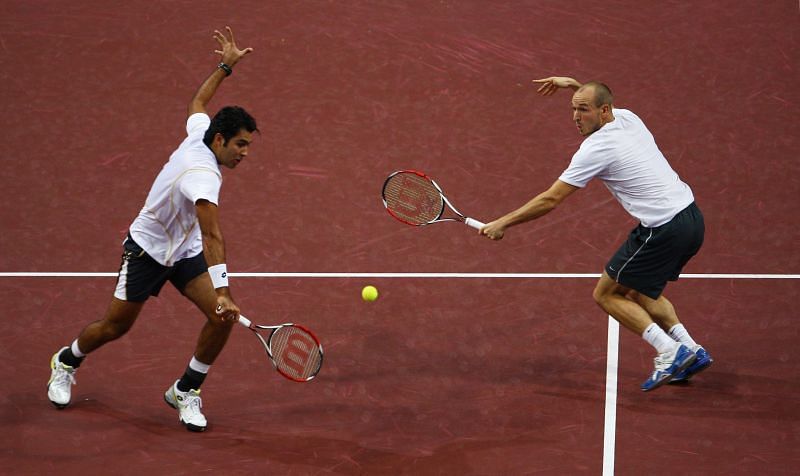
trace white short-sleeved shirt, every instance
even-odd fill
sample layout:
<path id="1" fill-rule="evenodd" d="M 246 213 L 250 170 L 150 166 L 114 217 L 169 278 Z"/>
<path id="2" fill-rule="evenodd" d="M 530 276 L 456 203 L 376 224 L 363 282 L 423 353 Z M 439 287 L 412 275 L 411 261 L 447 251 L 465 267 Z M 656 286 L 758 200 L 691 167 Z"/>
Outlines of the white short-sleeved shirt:
<path id="1" fill-rule="evenodd" d="M 173 153 L 154 181 L 144 206 L 129 228 L 131 236 L 154 260 L 165 266 L 171 266 L 179 260 L 195 256 L 202 252 L 202 239 L 197 218 L 195 205 L 198 200 L 204 199 L 217 205 L 222 181 L 222 176 L 214 153 L 203 142 L 203 137 L 210 124 L 210 119 L 207 114 L 197 113 L 188 117 L 186 127 L 187 137 Z"/>
<path id="2" fill-rule="evenodd" d="M 614 108 L 613 112 L 615 119 L 585 139 L 568 167 L 558 179 L 564 182 L 583 189 L 594 176 L 600 179 L 627 212 L 647 227 L 655 227 L 666 223 L 695 200 L 689 185 L 681 181 L 658 148 L 652 135 L 640 118 L 629 110 Z"/>

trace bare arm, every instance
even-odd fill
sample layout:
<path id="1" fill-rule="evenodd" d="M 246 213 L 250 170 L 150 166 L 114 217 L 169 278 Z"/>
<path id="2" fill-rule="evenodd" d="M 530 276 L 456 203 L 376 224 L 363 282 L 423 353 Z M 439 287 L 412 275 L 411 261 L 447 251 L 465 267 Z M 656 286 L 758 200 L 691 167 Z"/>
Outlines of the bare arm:
<path id="1" fill-rule="evenodd" d="M 188 115 L 190 116 L 195 113 L 206 113 L 206 109 L 207 105 L 224 79 L 227 75 L 226 71 L 221 67 L 217 67 L 207 78 L 202 84 L 191 100 L 188 107 Z M 220 50 L 214 51 L 221 56 L 220 62 L 228 67 L 232 69 L 235 64 L 243 57 L 254 50 L 251 48 L 239 49 L 236 44 L 234 38 L 233 33 L 230 27 L 226 27 L 229 37 L 227 37 L 216 29 L 214 33 L 214 37 L 220 44 Z"/>
<path id="2" fill-rule="evenodd" d="M 209 267 L 219 264 L 225 264 L 225 246 L 224 241 L 219 223 L 218 211 L 218 207 L 214 204 L 206 200 L 201 199 L 196 202 L 196 211 L 202 237 L 203 251 L 205 259 Z M 236 319 L 239 312 L 239 308 L 234 302 L 230 292 L 229 287 L 216 288 L 217 298 L 218 314 L 228 319 Z"/>
<path id="3" fill-rule="evenodd" d="M 537 92 L 545 96 L 553 95 L 559 88 L 569 88 L 576 90 L 582 86 L 582 84 L 573 78 L 567 77 L 557 77 L 556 76 L 531 81 L 534 83 L 541 84 Z"/>
<path id="4" fill-rule="evenodd" d="M 536 219 L 552 211 L 567 197 L 579 188 L 558 180 L 556 182 L 547 190 L 541 193 L 519 208 L 489 223 L 480 230 L 480 234 L 484 235 L 493 240 L 503 239 L 506 228 L 522 223 Z"/>

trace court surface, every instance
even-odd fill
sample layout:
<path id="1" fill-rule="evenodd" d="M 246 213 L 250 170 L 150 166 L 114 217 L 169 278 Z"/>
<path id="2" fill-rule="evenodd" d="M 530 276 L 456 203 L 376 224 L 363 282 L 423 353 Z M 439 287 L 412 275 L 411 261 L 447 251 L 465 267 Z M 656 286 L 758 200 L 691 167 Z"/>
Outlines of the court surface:
<path id="1" fill-rule="evenodd" d="M 0 124 L 5 146 L 0 181 L 6 202 L 0 209 L 0 351 L 0 474 L 122 474 L 588 474 L 782 475 L 800 473 L 799 349 L 795 297 L 799 290 L 797 132 L 798 4 L 791 2 L 541 2 L 418 1 L 404 2 L 127 2 L 110 9 L 105 2 L 0 2 Z M 78 371 L 72 406 L 59 412 L 47 400 L 48 359 L 102 313 L 112 294 L 122 238 L 143 203 L 154 176 L 183 137 L 186 103 L 217 62 L 211 32 L 231 24 L 241 45 L 255 47 L 222 86 L 210 106 L 243 105 L 258 119 L 261 131 L 245 164 L 224 174 L 221 214 L 234 295 L 247 316 L 260 323 L 301 322 L 316 330 L 325 347 L 325 364 L 318 378 L 306 385 L 286 381 L 270 368 L 254 336 L 237 328 L 203 387 L 203 404 L 211 425 L 204 435 L 186 432 L 161 396 L 186 366 L 203 319 L 172 287 L 150 302 L 129 334 L 92 354 Z M 715 365 L 686 385 L 672 385 L 644 394 L 638 387 L 652 367 L 652 350 L 641 338 L 615 326 L 590 298 L 598 272 L 634 224 L 603 186 L 594 182 L 540 221 L 513 228 L 501 242 L 490 242 L 462 224 L 407 227 L 391 219 L 380 203 L 380 185 L 389 171 L 417 168 L 434 176 L 460 210 L 485 222 L 521 205 L 555 181 L 582 140 L 570 120 L 569 93 L 540 98 L 529 80 L 553 74 L 609 83 L 618 105 L 642 116 L 677 173 L 692 186 L 707 223 L 706 244 L 667 293 L 690 331 L 716 357 Z M 382 296 L 374 303 L 361 302 L 360 289 L 368 283 L 377 286 Z"/>

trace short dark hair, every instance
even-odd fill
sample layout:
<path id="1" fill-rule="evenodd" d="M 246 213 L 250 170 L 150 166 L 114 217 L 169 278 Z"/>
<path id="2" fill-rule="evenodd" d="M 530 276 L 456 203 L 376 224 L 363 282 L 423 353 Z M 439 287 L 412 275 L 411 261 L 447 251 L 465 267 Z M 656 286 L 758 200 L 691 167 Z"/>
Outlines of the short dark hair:
<path id="1" fill-rule="evenodd" d="M 590 87 L 593 88 L 594 96 L 594 106 L 599 107 L 605 104 L 612 105 L 613 107 L 613 95 L 609 87 L 604 83 L 596 81 L 591 81 L 582 85 L 580 89 L 586 89 Z"/>
<path id="2" fill-rule="evenodd" d="M 227 144 L 229 140 L 238 134 L 242 128 L 252 133 L 258 130 L 255 119 L 246 111 L 242 107 L 236 106 L 226 106 L 219 110 L 212 119 L 209 127 L 204 134 L 203 141 L 209 148 L 216 134 L 219 133 L 224 137 L 224 144 Z"/>

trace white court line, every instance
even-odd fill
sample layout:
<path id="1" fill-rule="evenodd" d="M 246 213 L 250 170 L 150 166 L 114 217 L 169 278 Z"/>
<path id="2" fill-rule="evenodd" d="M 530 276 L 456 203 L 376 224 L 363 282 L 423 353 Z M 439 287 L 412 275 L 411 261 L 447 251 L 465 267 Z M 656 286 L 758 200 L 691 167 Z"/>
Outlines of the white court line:
<path id="1" fill-rule="evenodd" d="M 254 278 L 485 278 L 516 278 L 520 279 L 555 278 L 600 278 L 600 273 L 344 273 L 292 273 L 228 273 L 231 277 Z M 603 455 L 603 476 L 613 476 L 615 467 L 616 409 L 617 409 L 619 325 L 617 321 L 609 316 L 608 329 L 604 430 Z M 800 274 L 728 274 L 708 273 L 706 274 L 681 274 L 680 278 L 699 279 L 800 279 Z M 0 278 L 5 277 L 116 277 L 118 273 L 96 272 L 0 272 Z"/>
<path id="2" fill-rule="evenodd" d="M 243 272 L 239 273 L 231 272 L 229 277 L 258 278 L 484 278 L 518 278 L 526 279 L 549 278 L 600 278 L 600 273 L 401 273 L 359 273 L 337 272 L 324 273 L 304 272 L 279 272 L 275 273 L 261 272 Z M 680 278 L 691 279 L 800 279 L 800 274 L 727 274 L 713 273 L 693 274 L 680 274 Z M 117 272 L 0 272 L 0 278 L 5 277 L 117 277 Z"/>
<path id="3" fill-rule="evenodd" d="M 619 323 L 609 315 L 607 349 L 606 387 L 605 398 L 604 437 L 603 450 L 603 476 L 614 476 L 615 452 L 616 422 L 617 391 L 618 363 L 619 331 Z"/>

